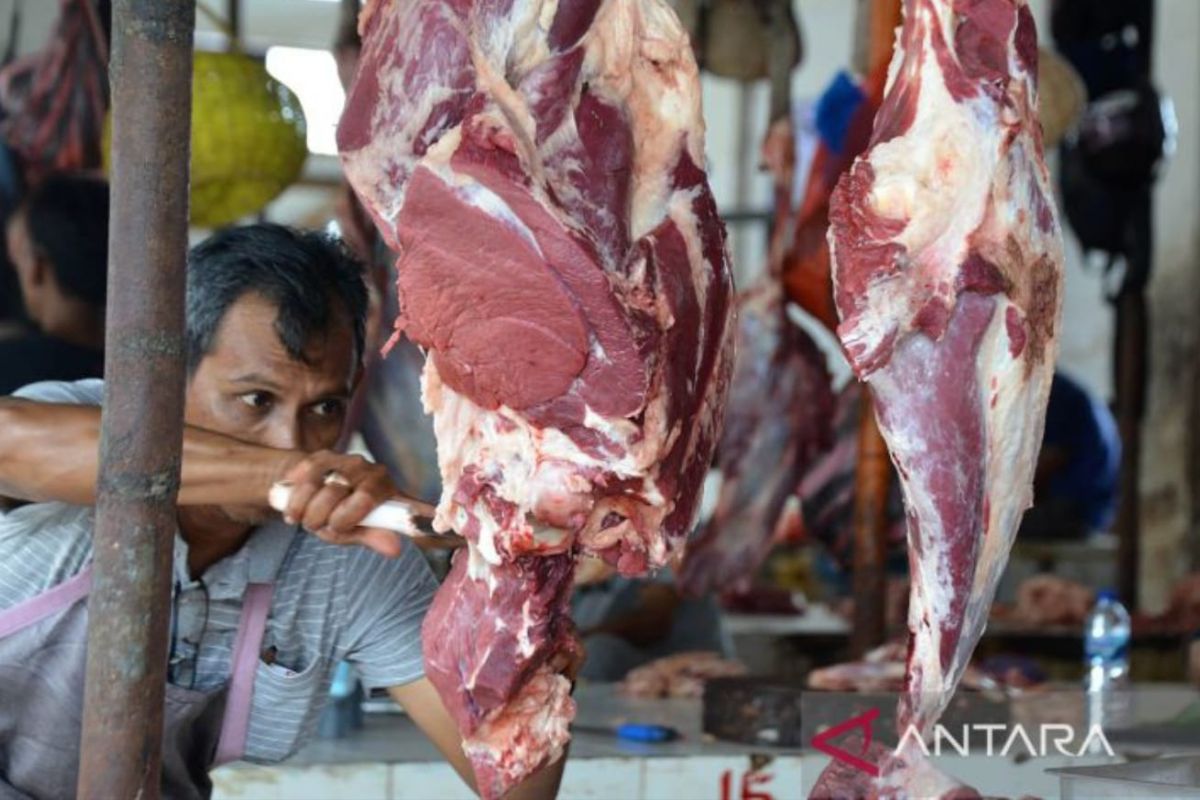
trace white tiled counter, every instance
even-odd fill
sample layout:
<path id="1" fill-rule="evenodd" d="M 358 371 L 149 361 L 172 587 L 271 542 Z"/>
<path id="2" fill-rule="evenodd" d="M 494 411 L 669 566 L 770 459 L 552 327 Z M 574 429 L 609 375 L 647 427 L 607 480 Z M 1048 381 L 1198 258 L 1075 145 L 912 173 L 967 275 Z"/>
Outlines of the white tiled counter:
<path id="1" fill-rule="evenodd" d="M 658 745 L 626 744 L 604 736 L 582 732 L 575 734 L 560 796 L 564 800 L 802 800 L 829 759 L 819 753 L 755 748 L 705 740 L 700 731 L 700 701 L 640 701 L 635 705 L 619 697 L 611 686 L 586 686 L 577 692 L 580 724 L 601 726 L 632 721 L 670 725 L 685 735 L 681 741 Z M 318 741 L 285 764 L 272 768 L 237 763 L 214 772 L 215 800 L 467 800 L 473 796 L 412 723 L 401 714 L 368 716 L 365 728 L 343 739 Z M 944 767 L 989 796 L 1035 795 L 1048 799 L 1058 797 L 1058 778 L 1044 771 L 1053 767 L 1085 765 L 1086 761 L 1048 758 L 1023 760 L 972 756 L 945 762 Z M 1178 687 L 1147 690 L 1146 718 L 1162 719 L 1200 696 L 1194 690 Z M 1145 753 L 1200 751 L 1200 740 L 1191 747 L 1147 747 Z"/>

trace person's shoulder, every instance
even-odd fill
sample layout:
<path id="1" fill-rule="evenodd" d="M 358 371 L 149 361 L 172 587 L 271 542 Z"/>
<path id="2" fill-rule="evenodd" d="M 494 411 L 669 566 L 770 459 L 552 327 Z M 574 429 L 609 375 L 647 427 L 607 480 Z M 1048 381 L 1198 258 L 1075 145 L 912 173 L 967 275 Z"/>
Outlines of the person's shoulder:
<path id="1" fill-rule="evenodd" d="M 432 574 L 430 566 L 419 548 L 406 541 L 400 555 L 395 558 L 388 558 L 366 547 L 335 545 L 314 538 L 323 561 L 336 563 L 344 579 L 352 584 L 360 584 L 377 580 L 391 580 L 398 576 L 424 577 L 425 573 Z"/>
<path id="2" fill-rule="evenodd" d="M 35 534 L 44 542 L 48 537 L 75 536 L 90 536 L 94 523 L 94 508 L 58 502 L 43 502 L 26 504 L 0 513 L 0 540 L 16 535 Z"/>
<path id="3" fill-rule="evenodd" d="M 82 347 L 39 333 L 32 333 L 0 342 L 0 394 L 9 394 L 26 385 L 44 381 L 59 381 L 72 382 L 80 379 L 97 378 L 103 370 L 103 352 Z"/>
<path id="4" fill-rule="evenodd" d="M 104 390 L 104 380 L 91 378 L 72 381 L 42 381 L 25 385 L 12 392 L 13 397 L 40 402 L 79 405 L 102 405 Z"/>

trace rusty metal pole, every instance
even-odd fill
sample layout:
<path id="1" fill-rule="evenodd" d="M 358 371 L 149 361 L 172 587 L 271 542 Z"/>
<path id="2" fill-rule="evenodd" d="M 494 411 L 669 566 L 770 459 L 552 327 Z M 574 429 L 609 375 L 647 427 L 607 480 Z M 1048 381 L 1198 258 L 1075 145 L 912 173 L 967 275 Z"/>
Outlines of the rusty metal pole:
<path id="1" fill-rule="evenodd" d="M 89 602 L 89 637 L 78 797 L 87 800 L 159 797 L 171 571 L 181 453 L 184 371 L 182 342 L 188 209 L 192 54 L 195 0 L 114 0 L 110 75 L 113 113 L 108 305 L 106 327 L 106 376 L 95 531 L 94 583 Z"/>

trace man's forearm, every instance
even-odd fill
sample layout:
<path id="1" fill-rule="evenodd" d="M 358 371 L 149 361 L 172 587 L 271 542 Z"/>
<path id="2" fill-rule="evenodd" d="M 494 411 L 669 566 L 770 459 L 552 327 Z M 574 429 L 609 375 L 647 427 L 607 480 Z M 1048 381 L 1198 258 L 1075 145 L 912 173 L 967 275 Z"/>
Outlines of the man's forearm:
<path id="1" fill-rule="evenodd" d="M 564 770 L 569 752 L 565 751 L 561 758 L 556 762 L 545 767 L 514 788 L 505 796 L 504 800 L 552 800 L 558 796 Z"/>
<path id="2" fill-rule="evenodd" d="M 100 432 L 100 409 L 96 407 L 50 404 L 6 398 L 0 400 L 0 495 L 30 502 L 59 501 L 88 506 L 95 502 Z M 252 505 L 264 502 L 269 486 L 301 458 L 300 454 L 252 445 L 200 429 L 184 428 L 183 461 L 179 505 Z"/>

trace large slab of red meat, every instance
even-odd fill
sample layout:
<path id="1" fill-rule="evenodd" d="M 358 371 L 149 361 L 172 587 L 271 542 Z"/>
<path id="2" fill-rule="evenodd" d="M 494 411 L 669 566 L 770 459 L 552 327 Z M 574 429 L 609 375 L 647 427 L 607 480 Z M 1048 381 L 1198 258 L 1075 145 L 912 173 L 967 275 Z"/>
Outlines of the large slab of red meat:
<path id="1" fill-rule="evenodd" d="M 907 509 L 912 587 L 909 612 L 910 652 L 900 723 L 926 733 L 944 710 L 980 636 L 1022 514 L 1028 505 L 1056 352 L 1063 255 L 1037 114 L 1037 32 L 1027 0 L 905 0 L 903 29 L 870 147 L 841 181 L 832 202 L 830 240 L 834 261 L 840 338 L 858 376 L 869 383 L 877 403 L 879 421 L 901 479 Z M 903 791 L 903 775 L 889 782 Z"/>
<path id="2" fill-rule="evenodd" d="M 690 542 L 678 577 L 682 589 L 693 595 L 749 589 L 755 575 L 774 546 L 800 528 L 799 502 L 793 493 L 802 476 L 832 443 L 835 400 L 825 356 L 804 330 L 788 318 L 779 279 L 771 275 L 742 295 L 739 301 L 737 356 L 723 431 L 715 461 L 722 479 L 714 514 Z"/>
<path id="3" fill-rule="evenodd" d="M 575 647 L 566 606 L 576 552 L 598 554 L 629 575 L 664 566 L 691 528 L 719 429 L 731 369 L 733 298 L 724 233 L 703 169 L 703 126 L 697 70 L 685 32 L 662 0 L 379 0 L 366 4 L 360 21 L 365 50 L 338 134 L 346 173 L 390 245 L 400 252 L 398 330 L 429 351 L 423 387 L 426 410 L 433 416 L 444 488 L 435 526 L 456 529 L 469 540 L 425 622 L 426 671 L 460 725 L 483 795 L 493 798 L 563 750 L 573 709 L 566 680 L 550 666 L 554 656 Z"/>

